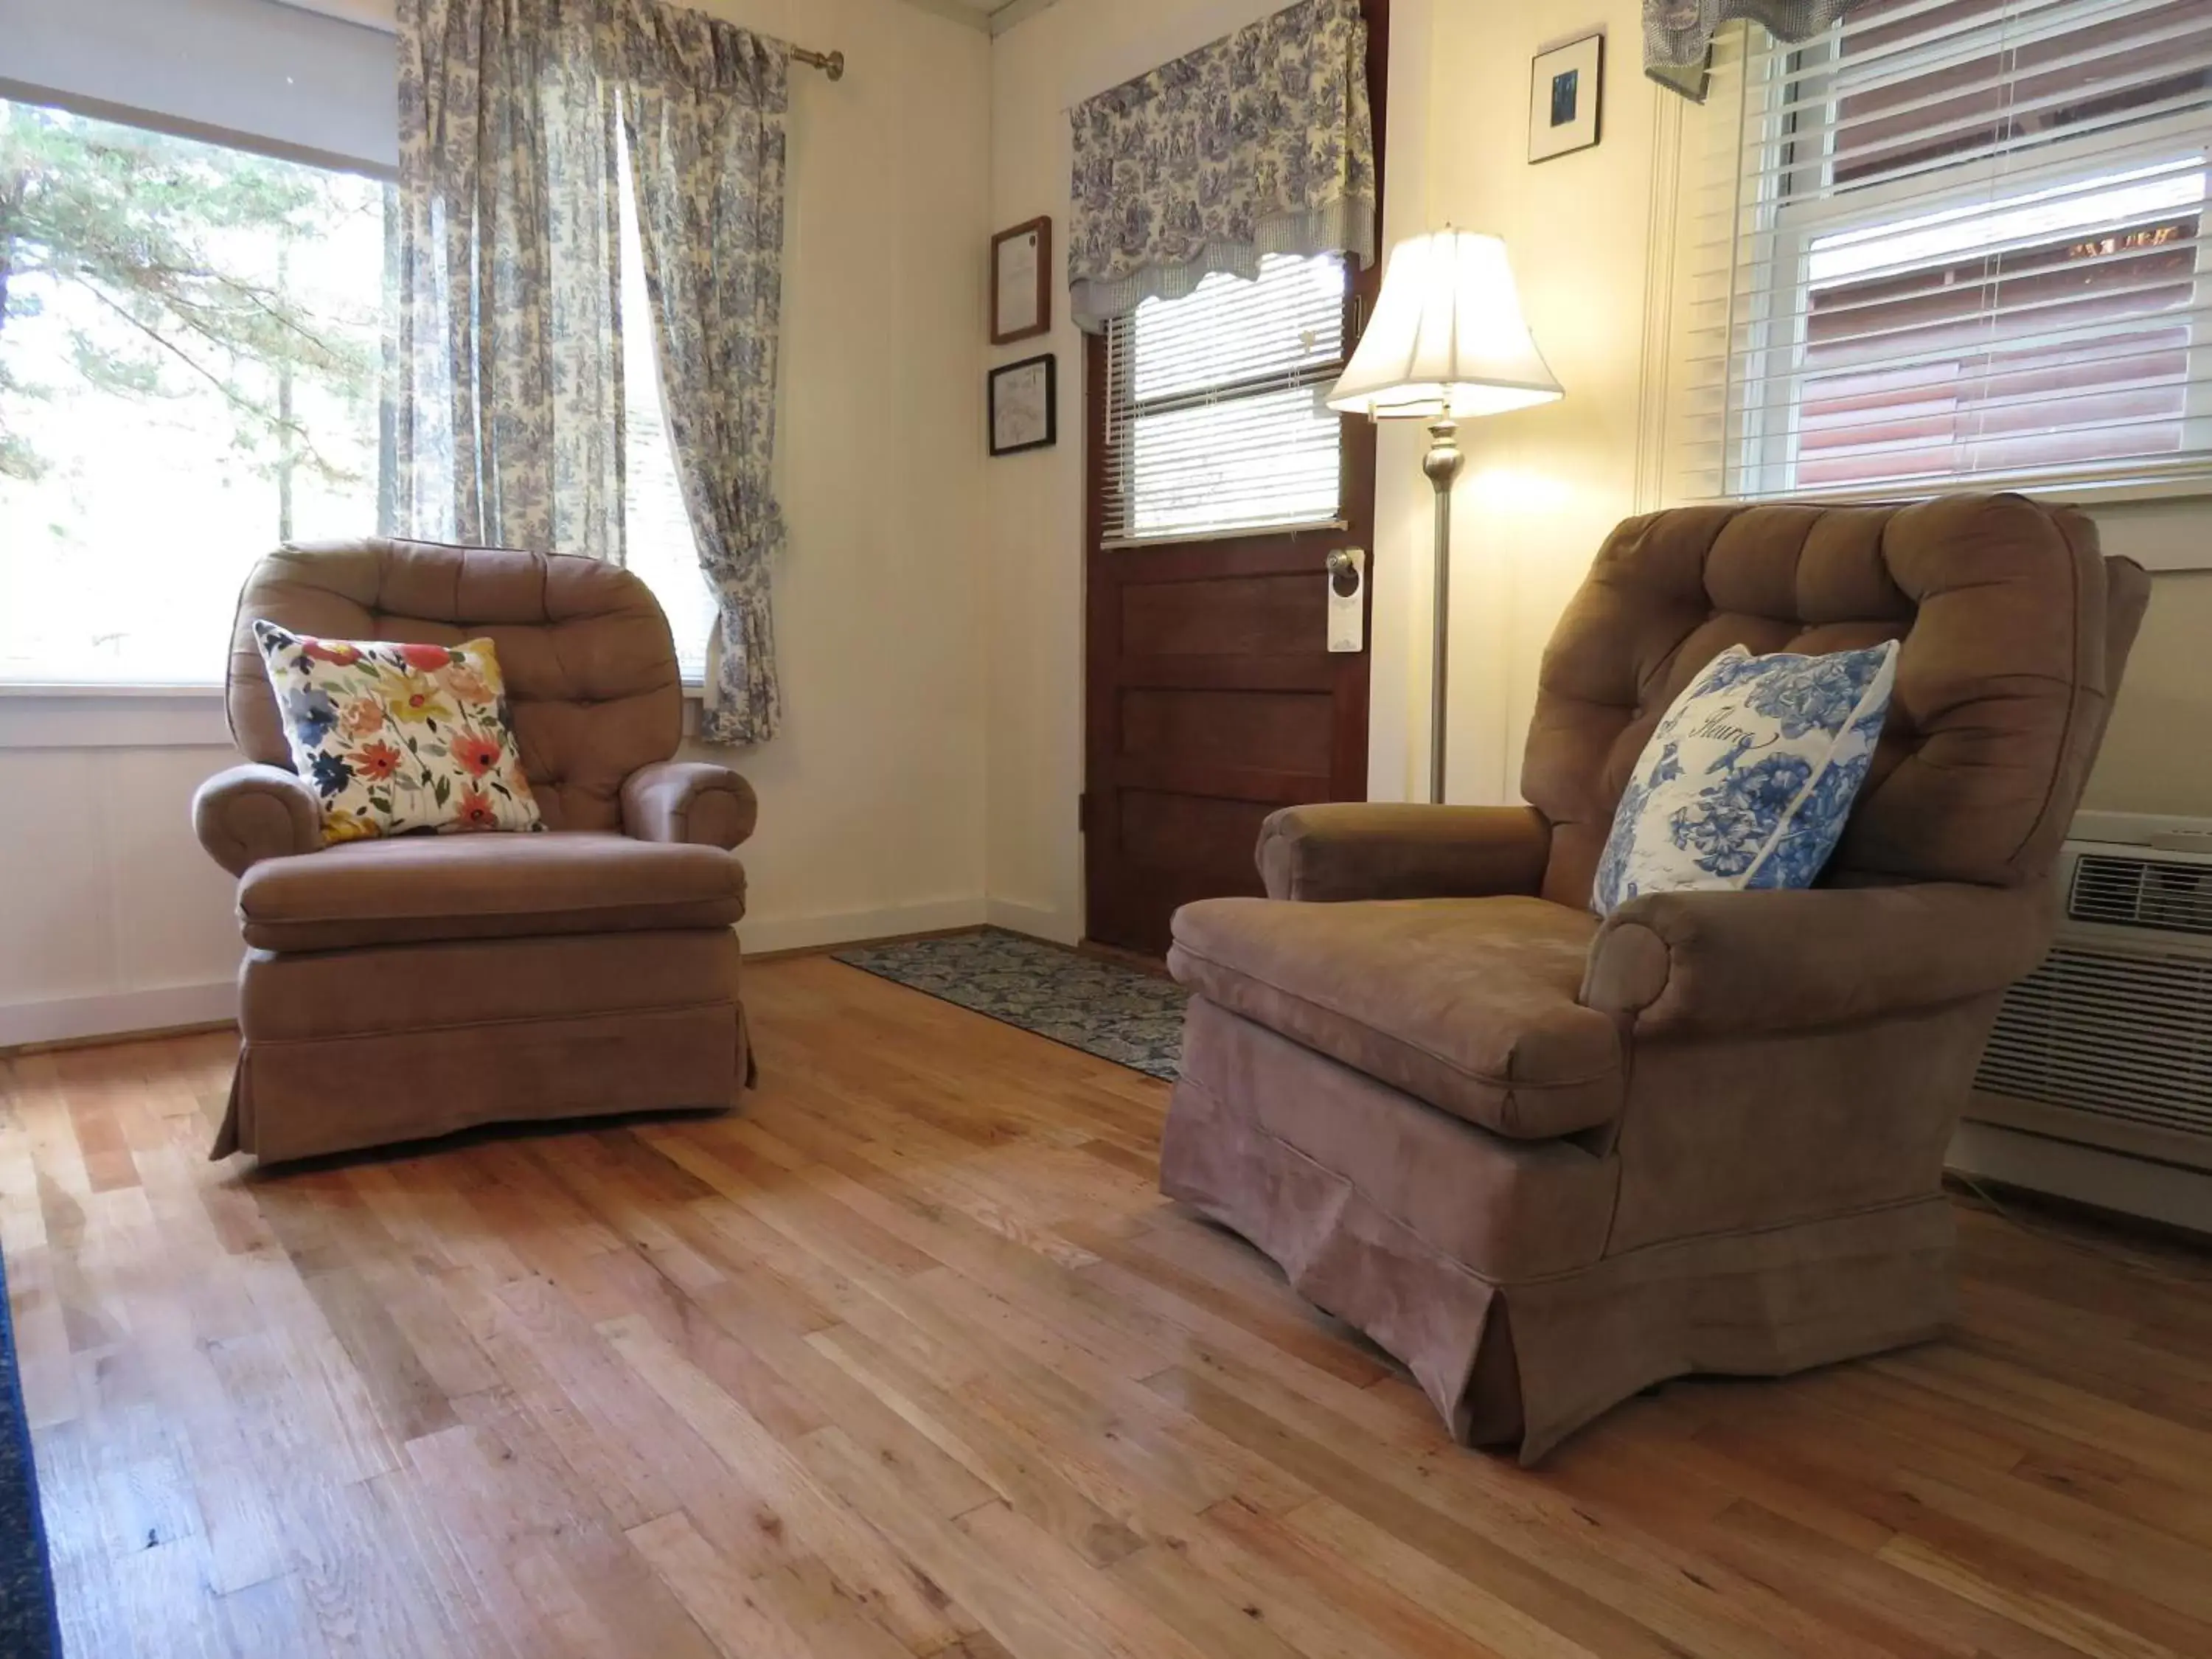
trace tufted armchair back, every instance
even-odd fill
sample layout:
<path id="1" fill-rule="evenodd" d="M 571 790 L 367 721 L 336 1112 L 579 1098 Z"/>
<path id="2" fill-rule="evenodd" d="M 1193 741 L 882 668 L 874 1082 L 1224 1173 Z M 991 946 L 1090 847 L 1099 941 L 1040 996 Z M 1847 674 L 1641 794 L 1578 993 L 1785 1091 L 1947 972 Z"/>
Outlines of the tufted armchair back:
<path id="1" fill-rule="evenodd" d="M 1759 653 L 1826 653 L 1902 641 L 1890 714 L 1873 767 L 1826 878 L 1836 884 L 1936 879 L 2014 887 L 2045 875 L 2077 803 L 2150 587 L 2139 566 L 2100 557 L 2094 525 L 2079 512 L 2003 495 L 1953 496 L 1905 507 L 1719 506 L 1669 510 L 1626 520 L 1609 538 L 1547 648 L 1524 765 L 1522 793 L 1554 825 L 1543 896 L 1583 907 L 1626 779 L 1662 714 L 1698 670 L 1732 644 Z"/>
<path id="2" fill-rule="evenodd" d="M 289 769 L 290 754 L 251 623 L 264 617 L 286 629 L 331 638 L 451 645 L 481 636 L 492 640 L 501 667 L 525 769 L 549 829 L 606 831 L 622 827 L 621 785 L 638 768 L 672 757 L 681 741 L 682 687 L 670 629 L 659 605 L 641 579 L 619 568 L 574 556 L 374 538 L 288 545 L 261 561 L 241 589 L 226 685 L 229 727 L 247 758 Z"/>

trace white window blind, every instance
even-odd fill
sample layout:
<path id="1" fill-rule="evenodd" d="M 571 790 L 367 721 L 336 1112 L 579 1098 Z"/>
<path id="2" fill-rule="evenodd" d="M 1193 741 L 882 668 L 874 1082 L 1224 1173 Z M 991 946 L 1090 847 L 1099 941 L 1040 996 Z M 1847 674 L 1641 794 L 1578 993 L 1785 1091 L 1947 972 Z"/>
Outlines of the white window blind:
<path id="1" fill-rule="evenodd" d="M 1102 538 L 1107 545 L 1203 538 L 1337 522 L 1341 510 L 1341 419 L 1322 401 L 1345 362 L 1347 289 L 1343 262 L 1336 257 L 1267 256 L 1255 281 L 1212 275 L 1185 298 L 1149 301 L 1106 328 L 1107 398 Z"/>
<path id="2" fill-rule="evenodd" d="M 1692 493 L 1739 496 L 1910 493 L 1954 484 L 2075 486 L 2200 481 L 2212 475 L 2212 356 L 2208 356 L 2204 223 L 2208 154 L 2212 155 L 2212 0 L 1876 0 L 1810 43 L 1791 48 L 1753 31 L 1742 62 L 1733 160 L 1697 221 L 1686 398 L 1676 436 Z"/>

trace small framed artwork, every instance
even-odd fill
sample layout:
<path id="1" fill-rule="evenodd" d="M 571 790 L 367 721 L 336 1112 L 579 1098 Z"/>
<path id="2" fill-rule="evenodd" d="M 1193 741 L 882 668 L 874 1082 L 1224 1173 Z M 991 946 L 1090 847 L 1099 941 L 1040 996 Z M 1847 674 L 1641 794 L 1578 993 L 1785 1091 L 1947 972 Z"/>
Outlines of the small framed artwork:
<path id="1" fill-rule="evenodd" d="M 1049 332 L 1051 326 L 1051 220 L 1042 216 L 998 234 L 992 240 L 992 344 L 1006 343 Z"/>
<path id="2" fill-rule="evenodd" d="M 1533 163 L 1591 147 L 1600 143 L 1604 35 L 1596 33 L 1547 51 L 1534 58 L 1529 118 L 1529 161 Z"/>
<path id="3" fill-rule="evenodd" d="M 1056 442 L 1056 357 L 1050 353 L 1004 365 L 991 371 L 988 379 L 989 454 L 999 456 L 1052 446 Z"/>

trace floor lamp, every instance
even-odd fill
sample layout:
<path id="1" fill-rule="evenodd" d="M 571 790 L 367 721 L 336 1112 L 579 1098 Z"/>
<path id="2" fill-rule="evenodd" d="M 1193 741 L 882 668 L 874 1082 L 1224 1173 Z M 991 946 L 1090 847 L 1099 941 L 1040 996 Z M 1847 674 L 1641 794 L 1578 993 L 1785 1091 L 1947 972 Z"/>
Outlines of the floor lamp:
<path id="1" fill-rule="evenodd" d="M 1390 254 L 1377 306 L 1350 363 L 1328 398 L 1330 408 L 1381 418 L 1423 418 L 1432 440 L 1422 464 L 1435 492 L 1434 600 L 1429 799 L 1437 804 L 1444 800 L 1452 489 L 1463 459 L 1456 441 L 1459 419 L 1501 413 L 1559 398 L 1564 393 L 1532 341 L 1502 240 L 1448 228 L 1401 243 Z"/>

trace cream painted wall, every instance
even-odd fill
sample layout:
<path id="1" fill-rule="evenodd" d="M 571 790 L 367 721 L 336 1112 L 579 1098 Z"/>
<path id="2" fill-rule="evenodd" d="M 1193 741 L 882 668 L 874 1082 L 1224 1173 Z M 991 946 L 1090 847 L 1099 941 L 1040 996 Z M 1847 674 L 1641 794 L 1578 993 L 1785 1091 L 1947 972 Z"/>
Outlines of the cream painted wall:
<path id="1" fill-rule="evenodd" d="M 1551 5 L 1394 0 L 1383 243 L 1451 222 L 1507 240 L 1533 329 L 1568 395 L 1559 404 L 1463 426 L 1468 465 L 1455 493 L 1449 793 L 1456 801 L 1513 801 L 1543 645 L 1606 532 L 1622 518 L 1662 500 L 1664 362 L 1645 345 L 1668 331 L 1666 276 L 1650 264 L 1676 199 L 1655 185 L 1668 98 L 1638 74 L 1638 0 L 1595 0 L 1571 15 Z M 1048 344 L 1061 359 L 1060 447 L 989 465 L 988 883 L 994 913 L 1012 925 L 1073 939 L 1081 927 L 1082 629 L 1081 342 L 1063 317 Z M 993 224 L 1067 212 L 1068 106 L 1267 12 L 1271 0 L 1064 0 L 1000 35 L 993 53 Z M 2212 764 L 2173 754 L 2172 732 L 2212 728 L 2212 680 L 2198 641 L 2212 635 L 2212 575 L 2173 567 L 2212 564 L 2212 503 L 2169 501 L 2100 509 L 2106 547 L 2158 568 L 2155 598 L 2088 801 L 2116 809 L 2212 814 Z M 1370 763 L 1371 799 L 1419 799 L 1425 793 L 1432 497 L 1418 465 L 1425 434 L 1406 422 L 1385 427 L 1379 459 Z M 1525 162 L 1529 65 L 1537 51 L 1595 29 L 1608 34 L 1602 143 L 1535 167 Z M 1034 341 L 995 354 L 1003 361 L 1042 348 Z"/>
<path id="2" fill-rule="evenodd" d="M 787 729 L 770 744 L 733 758 L 762 796 L 761 828 L 744 852 L 752 894 L 743 937 L 757 951 L 981 921 L 983 903 L 985 463 L 979 342 L 985 337 L 984 258 L 990 227 L 990 39 L 980 31 L 896 0 L 717 0 L 709 9 L 815 50 L 842 49 L 849 67 L 842 82 L 795 71 L 785 289 L 781 467 L 791 544 L 775 580 Z"/>
<path id="3" fill-rule="evenodd" d="M 1399 190 L 1396 158 L 1417 149 L 1425 158 L 1423 221 L 1492 233 L 1505 240 L 1532 331 L 1567 395 L 1556 404 L 1462 425 L 1468 466 L 1455 493 L 1448 779 L 1451 799 L 1485 802 L 1516 799 L 1521 750 L 1544 641 L 1607 530 L 1636 507 L 1645 282 L 1652 197 L 1650 147 L 1656 89 L 1636 71 L 1640 9 L 1635 0 L 1607 0 L 1568 15 L 1552 6 L 1429 4 L 1393 25 L 1425 34 L 1419 60 L 1428 71 L 1424 122 L 1391 120 L 1389 192 Z M 1530 62 L 1538 51 L 1601 27 L 1608 33 L 1601 145 L 1531 167 L 1525 160 Z M 1415 757 L 1401 793 L 1417 796 L 1425 787 L 1428 597 L 1428 485 L 1416 470 L 1417 439 L 1378 483 L 1415 532 L 1418 579 L 1400 586 L 1414 682 Z M 1410 234 L 1411 202 L 1391 228 Z"/>
<path id="4" fill-rule="evenodd" d="M 1006 925 L 1071 943 L 1082 933 L 1081 842 L 1076 822 L 1083 768 L 1083 338 L 1067 320 L 1064 283 L 1057 283 L 1053 333 L 994 350 L 994 364 L 1051 350 L 1059 357 L 1058 446 L 988 461 L 985 629 L 988 665 L 986 866 L 992 917 Z M 1071 159 L 1068 112 L 1074 104 L 1277 9 L 1280 0 L 1061 0 L 995 38 L 991 58 L 990 217 L 995 228 L 1049 214 L 1060 235 L 1054 261 L 1064 260 Z"/>
<path id="5" fill-rule="evenodd" d="M 1429 75 L 1424 120 L 1391 118 L 1392 235 L 1402 235 L 1411 210 L 1403 158 L 1419 147 L 1426 218 L 1501 234 L 1509 245 L 1531 325 L 1568 396 L 1558 404 L 1463 428 L 1470 464 L 1456 495 L 1450 779 L 1455 800 L 1513 801 L 1542 647 L 1607 528 L 1623 516 L 1659 503 L 1663 368 L 1644 346 L 1666 329 L 1665 292 L 1650 263 L 1676 197 L 1654 182 L 1664 95 L 1637 73 L 1638 6 L 1632 0 L 1602 0 L 1569 17 L 1551 7 L 1444 3 L 1395 9 L 1394 98 L 1404 84 L 1398 62 L 1417 49 Z M 2188 568 L 2212 565 L 2212 501 L 2118 503 L 2094 509 L 2107 552 L 2136 557 L 2155 572 L 2153 602 L 2087 803 L 2112 810 L 2212 814 L 2212 747 L 2176 750 L 2174 733 L 2212 729 L 2212 672 L 2202 641 L 2212 634 L 2212 571 Z M 1524 161 L 1528 63 L 1537 50 L 1595 27 L 1608 32 L 1603 141 L 1597 148 L 1532 167 Z M 1416 581 L 1376 592 L 1403 605 L 1402 638 L 1426 641 L 1427 489 L 1407 459 L 1382 473 L 1383 521 L 1412 536 Z M 1425 750 L 1426 651 L 1404 651 L 1410 696 L 1394 702 L 1376 696 L 1373 747 L 1381 755 L 1395 729 L 1410 731 L 1414 757 Z M 1416 758 L 1402 793 L 1378 775 L 1373 794 L 1417 793 L 1422 783 Z"/>
<path id="6" fill-rule="evenodd" d="M 1534 8 L 1395 0 L 1389 72 L 1384 242 L 1448 220 L 1504 234 L 1522 270 L 1529 315 L 1556 370 L 1578 394 L 1561 405 L 1468 427 L 1468 468 L 1458 490 L 1450 773 L 1455 799 L 1508 799 L 1519 769 L 1513 719 L 1524 722 L 1543 626 L 1564 602 L 1604 529 L 1628 511 L 1634 489 L 1643 269 L 1651 172 L 1640 142 L 1652 116 L 1641 79 L 1622 75 L 1605 118 L 1614 137 L 1596 151 L 1534 169 L 1485 166 L 1483 157 L 1523 155 L 1528 58 L 1558 34 Z M 1060 447 L 990 465 L 988 883 L 994 912 L 1010 924 L 1071 940 L 1081 933 L 1081 850 L 1075 807 L 1082 781 L 1082 492 L 1080 336 L 1061 318 L 1048 344 L 1061 358 Z M 1158 0 L 1062 0 L 998 37 L 993 56 L 993 222 L 1002 226 L 1044 212 L 1066 223 L 1070 105 L 1273 9 L 1272 0 L 1177 5 Z M 1392 424 L 1382 433 L 1370 651 L 1370 794 L 1376 799 L 1419 799 L 1425 790 L 1431 494 L 1418 466 L 1425 434 Z M 1616 39 L 1636 39 L 1634 0 L 1613 0 L 1603 14 Z M 1007 360 L 1040 348 L 1027 342 L 997 354 Z M 1639 296 L 1623 312 L 1610 301 L 1622 293 Z"/>
<path id="7" fill-rule="evenodd" d="M 791 124 L 781 467 L 792 540 L 775 580 L 787 728 L 762 750 L 728 757 L 760 790 L 762 827 L 745 854 L 752 888 L 746 946 L 758 951 L 981 920 L 984 907 L 984 466 L 979 346 L 989 210 L 990 40 L 981 31 L 895 0 L 708 0 L 738 22 L 848 56 L 842 82 L 796 71 Z M 94 699 L 59 707 L 0 696 L 0 798 L 9 807 L 0 851 L 0 1044 L 223 1017 L 239 948 L 228 882 L 196 848 L 185 817 L 191 787 L 231 759 L 213 702 L 121 708 Z"/>

